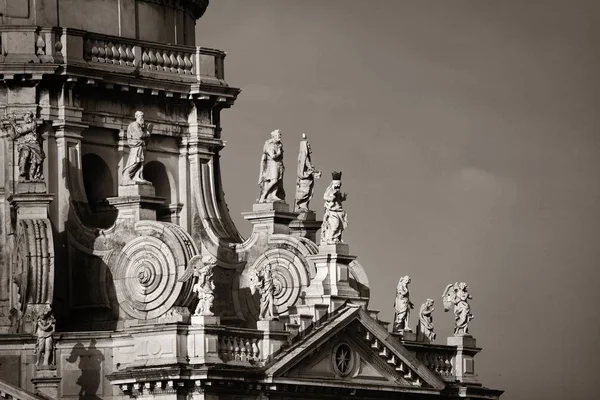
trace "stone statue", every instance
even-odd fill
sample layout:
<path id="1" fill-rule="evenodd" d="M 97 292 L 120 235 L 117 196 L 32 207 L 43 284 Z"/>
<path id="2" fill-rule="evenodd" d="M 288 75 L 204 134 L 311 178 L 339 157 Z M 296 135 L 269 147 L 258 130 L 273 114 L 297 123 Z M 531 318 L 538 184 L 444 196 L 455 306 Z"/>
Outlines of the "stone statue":
<path id="1" fill-rule="evenodd" d="M 409 294 L 408 285 L 411 281 L 409 276 L 403 276 L 399 281 L 397 286 L 396 297 L 394 306 L 395 312 L 393 330 L 395 332 L 411 331 L 408 323 L 410 314 L 410 310 L 415 307 L 409 298 Z"/>
<path id="2" fill-rule="evenodd" d="M 153 126 L 144 122 L 144 113 L 141 111 L 136 111 L 135 116 L 136 120 L 129 124 L 127 130 L 127 139 L 130 150 L 126 165 L 123 170 L 123 184 L 140 183 L 149 183 L 143 177 L 143 166 L 146 144 L 150 137 Z"/>
<path id="3" fill-rule="evenodd" d="M 425 303 L 421 306 L 419 315 L 419 319 L 418 332 L 431 341 L 434 341 L 436 337 L 436 333 L 434 333 L 433 318 L 432 314 L 434 310 L 434 300 L 428 298 Z"/>
<path id="4" fill-rule="evenodd" d="M 281 140 L 281 134 L 280 130 L 271 131 L 271 138 L 265 142 L 261 159 L 260 172 L 258 183 L 261 189 L 258 203 L 269 203 L 285 201 L 285 193 L 283 185 L 284 166 L 283 161 L 283 146 Z"/>
<path id="5" fill-rule="evenodd" d="M 473 298 L 467 291 L 468 287 L 465 282 L 456 283 L 448 285 L 445 290 L 442 296 L 444 304 L 444 308 L 446 312 L 450 310 L 451 306 L 454 305 L 455 326 L 454 335 L 457 336 L 464 336 L 469 335 L 468 326 L 469 322 L 475 317 L 471 313 L 470 305 L 467 300 Z"/>
<path id="6" fill-rule="evenodd" d="M 275 313 L 274 293 L 275 289 L 272 273 L 272 268 L 270 264 L 268 264 L 259 272 L 254 272 L 252 277 L 249 279 L 251 280 L 250 285 L 251 292 L 253 295 L 258 287 L 260 296 L 260 305 L 259 320 L 264 321 L 268 321 L 277 319 Z"/>
<path id="7" fill-rule="evenodd" d="M 197 277 L 196 283 L 194 285 L 192 291 L 198 294 L 198 303 L 195 310 L 194 315 L 201 316 L 213 316 L 214 314 L 211 310 L 214 300 L 214 293 L 215 287 L 213 279 L 213 270 L 217 263 L 217 261 L 211 254 L 203 256 L 200 261 L 198 256 L 193 257 L 190 261 L 188 267 L 179 281 L 184 282 L 188 281 L 193 276 Z"/>
<path id="8" fill-rule="evenodd" d="M 22 180 L 27 181 L 43 181 L 43 162 L 45 158 L 45 154 L 42 147 L 42 136 L 37 131 L 37 125 L 32 112 L 26 112 L 23 117 L 24 122 L 20 124 L 16 124 L 16 115 L 12 114 L 9 118 L 9 124 L 7 132 L 11 140 L 15 140 L 18 153 L 18 158 L 19 174 Z"/>
<path id="9" fill-rule="evenodd" d="M 342 203 L 347 197 L 346 193 L 342 194 L 340 190 L 341 188 L 341 180 L 342 172 L 333 171 L 332 176 L 332 181 L 326 190 L 324 195 L 325 205 L 325 211 L 321 231 L 321 244 L 328 244 L 343 243 L 342 238 L 342 232 L 347 227 L 348 223 L 346 211 L 343 210 Z"/>
<path id="10" fill-rule="evenodd" d="M 321 177 L 321 172 L 316 170 L 311 161 L 311 152 L 312 154 L 310 143 L 306 140 L 306 136 L 303 132 L 302 137 L 303 140 L 300 143 L 300 149 L 298 158 L 297 175 L 295 202 L 295 212 L 305 212 L 309 211 L 309 203 L 313 195 L 314 183 L 315 178 L 318 179 Z"/>
<path id="11" fill-rule="evenodd" d="M 52 335 L 55 331 L 55 319 L 50 308 L 38 316 L 34 324 L 34 334 L 37 339 L 36 345 L 34 351 L 36 355 L 36 366 L 46 366 L 55 365 L 55 360 L 53 360 L 54 343 Z"/>

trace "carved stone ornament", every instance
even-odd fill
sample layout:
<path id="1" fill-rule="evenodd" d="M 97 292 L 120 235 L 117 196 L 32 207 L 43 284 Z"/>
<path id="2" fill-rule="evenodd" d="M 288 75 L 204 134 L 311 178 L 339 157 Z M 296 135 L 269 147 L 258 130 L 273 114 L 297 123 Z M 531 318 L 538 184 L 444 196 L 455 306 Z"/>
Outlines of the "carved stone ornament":
<path id="1" fill-rule="evenodd" d="M 457 336 L 465 336 L 469 335 L 468 324 L 475 317 L 471 313 L 471 309 L 467 299 L 472 299 L 472 297 L 467 291 L 468 287 L 465 282 L 458 283 L 449 284 L 446 288 L 442 296 L 444 304 L 444 310 L 448 312 L 453 305 L 454 307 L 455 326 L 454 335 Z"/>
<path id="2" fill-rule="evenodd" d="M 4 130 L 3 135 L 14 141 L 17 149 L 18 155 L 19 176 L 21 181 L 44 181 L 43 170 L 43 162 L 45 158 L 42 143 L 42 136 L 38 131 L 38 125 L 34 118 L 33 112 L 29 111 L 24 114 L 22 123 L 17 123 L 17 118 L 14 113 L 10 116 Z"/>
<path id="3" fill-rule="evenodd" d="M 306 134 L 302 134 L 302 140 L 300 143 L 300 149 L 298 157 L 295 203 L 295 212 L 305 212 L 309 211 L 309 203 L 313 195 L 314 185 L 314 180 L 321 177 L 321 172 L 314 167 L 311 161 L 311 145 L 306 139 Z"/>
<path id="4" fill-rule="evenodd" d="M 410 311 L 414 306 L 409 297 L 408 285 L 411 281 L 409 276 L 403 276 L 398 282 L 395 301 L 394 305 L 395 311 L 393 330 L 395 332 L 411 331 L 409 324 Z"/>
<path id="5" fill-rule="evenodd" d="M 419 317 L 418 333 L 421 334 L 430 341 L 434 341 L 436 337 L 436 333 L 434 331 L 433 320 L 433 316 L 432 314 L 434 310 L 434 300 L 428 298 L 425 303 L 424 302 L 420 308 Z"/>
<path id="6" fill-rule="evenodd" d="M 194 315 L 201 316 L 213 316 L 214 314 L 211 310 L 214 300 L 214 295 L 215 285 L 213 279 L 213 268 L 217 265 L 217 261 L 212 255 L 206 255 L 202 257 L 198 256 L 193 257 L 190 261 L 188 267 L 180 280 L 181 282 L 185 282 L 192 277 L 197 277 L 196 282 L 193 287 L 192 291 L 198 295 L 198 303 L 195 310 Z"/>
<path id="7" fill-rule="evenodd" d="M 266 203 L 281 202 L 285 201 L 285 191 L 283 185 L 284 166 L 283 161 L 283 145 L 281 141 L 281 130 L 276 130 L 271 133 L 271 138 L 265 142 L 261 158 L 259 179 L 258 184 L 260 188 L 260 195 L 257 203 Z"/>
<path id="8" fill-rule="evenodd" d="M 135 120 L 128 125 L 127 132 L 127 140 L 129 148 L 129 154 L 126 165 L 123 169 L 123 184 L 150 183 L 143 178 L 143 165 L 145 157 L 145 152 L 147 143 L 151 135 L 152 128 L 152 124 L 146 124 L 144 120 L 144 113 L 141 111 L 136 111 L 135 116 Z"/>
<path id="9" fill-rule="evenodd" d="M 260 296 L 260 303 L 259 320 L 266 321 L 276 320 L 277 318 L 275 311 L 275 288 L 271 265 L 267 264 L 259 271 L 253 271 L 253 272 L 250 278 L 250 289 L 253 296 L 258 288 Z"/>
<path id="10" fill-rule="evenodd" d="M 53 335 L 55 331 L 55 320 L 51 308 L 48 309 L 41 312 L 37 317 L 34 323 L 34 334 L 37 340 L 34 352 L 36 356 L 36 366 L 39 368 L 47 367 L 55 365 L 54 354 L 54 342 Z"/>
<path id="11" fill-rule="evenodd" d="M 343 243 L 342 238 L 342 232 L 348 226 L 347 212 L 343 209 L 342 202 L 347 199 L 347 193 L 341 193 L 341 180 L 342 172 L 333 171 L 332 176 L 332 181 L 326 190 L 324 195 L 325 205 L 325 211 L 321 231 L 321 244 L 330 244 Z"/>

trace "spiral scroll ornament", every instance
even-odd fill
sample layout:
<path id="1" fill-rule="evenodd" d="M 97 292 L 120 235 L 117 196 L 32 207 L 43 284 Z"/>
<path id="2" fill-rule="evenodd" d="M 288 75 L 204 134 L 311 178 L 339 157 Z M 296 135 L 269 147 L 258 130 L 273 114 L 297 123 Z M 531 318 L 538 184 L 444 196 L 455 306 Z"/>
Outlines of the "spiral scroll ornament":
<path id="1" fill-rule="evenodd" d="M 130 318 L 149 319 L 160 317 L 175 306 L 182 306 L 189 307 L 192 299 L 192 281 L 180 282 L 179 278 L 183 275 L 187 264 L 196 251 L 192 248 L 184 249 L 179 242 L 158 237 L 145 235 L 136 238 L 127 243 L 120 253 L 116 262 L 115 281 L 117 297 L 121 308 Z"/>

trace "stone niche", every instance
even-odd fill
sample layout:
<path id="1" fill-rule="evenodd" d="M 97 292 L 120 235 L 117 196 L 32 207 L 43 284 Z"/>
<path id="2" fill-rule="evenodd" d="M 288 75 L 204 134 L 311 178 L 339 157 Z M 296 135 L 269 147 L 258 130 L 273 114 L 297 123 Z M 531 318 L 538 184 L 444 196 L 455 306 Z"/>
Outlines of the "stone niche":
<path id="1" fill-rule="evenodd" d="M 209 0 L 86 0 L 86 7 L 81 7 L 79 0 L 5 0 L 0 2 L 0 25 L 15 25 L 58 26 L 85 30 L 92 32 L 143 40 L 184 45 L 195 45 L 195 21 L 202 13 Z"/>

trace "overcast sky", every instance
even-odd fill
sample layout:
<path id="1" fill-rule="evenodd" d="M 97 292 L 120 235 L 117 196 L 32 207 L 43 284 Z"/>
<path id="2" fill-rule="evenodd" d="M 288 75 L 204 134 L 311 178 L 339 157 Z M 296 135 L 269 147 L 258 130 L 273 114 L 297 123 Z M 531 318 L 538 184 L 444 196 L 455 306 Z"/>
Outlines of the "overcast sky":
<path id="1" fill-rule="evenodd" d="M 324 172 L 311 205 L 322 216 L 322 196 L 333 169 L 342 169 L 350 224 L 343 237 L 368 273 L 372 290 L 370 308 L 381 310 L 381 318 L 392 321 L 395 286 L 405 273 L 412 277 L 411 298 L 416 306 L 410 325 L 416 325 L 419 305 L 429 297 L 436 301 L 434 320 L 441 344 L 453 328 L 453 313 L 444 313 L 440 295 L 448 282 L 467 281 L 473 296 L 471 331 L 484 351 L 476 357 L 476 368 L 485 386 L 507 390 L 502 399 L 600 399 L 596 375 L 600 354 L 600 272 L 600 79 L 600 1 L 543 1 L 259 0 L 213 0 L 197 28 L 198 45 L 227 50 L 225 73 L 229 84 L 243 89 L 235 105 L 222 113 L 223 138 L 228 142 L 222 153 L 224 188 L 229 208 L 240 231 L 247 237 L 251 227 L 239 214 L 250 210 L 258 195 L 257 179 L 262 145 L 274 128 L 282 129 L 287 169 L 285 179 L 289 202 L 293 202 L 297 153 L 302 132 L 306 132 L 313 147 L 313 163 Z"/>

